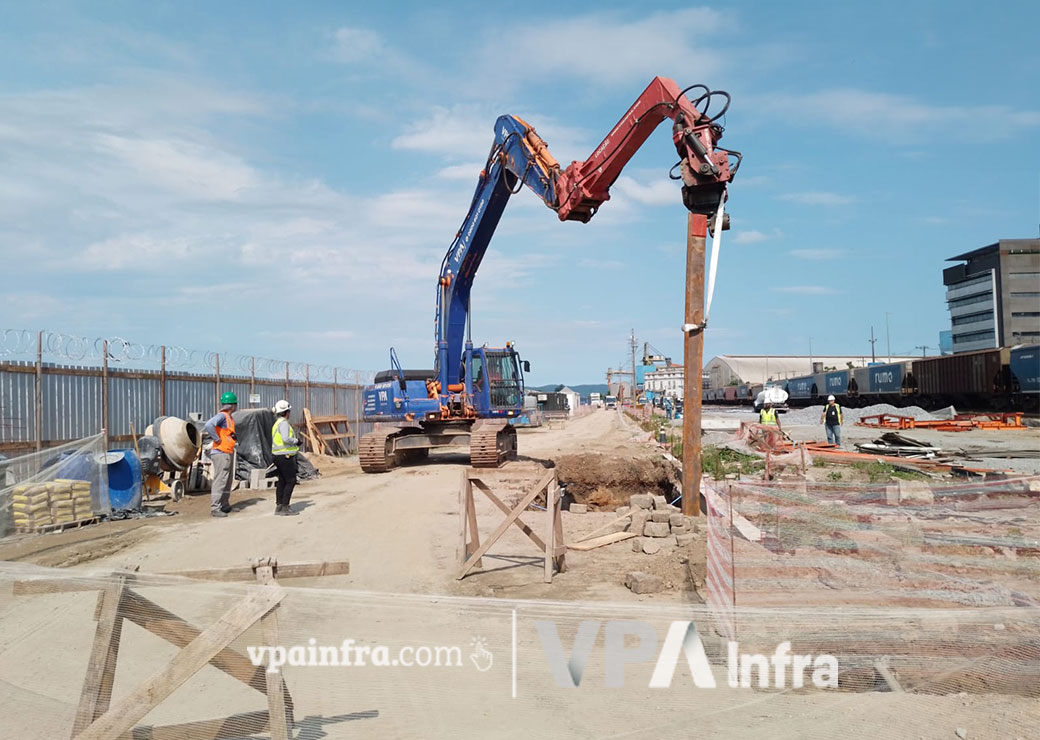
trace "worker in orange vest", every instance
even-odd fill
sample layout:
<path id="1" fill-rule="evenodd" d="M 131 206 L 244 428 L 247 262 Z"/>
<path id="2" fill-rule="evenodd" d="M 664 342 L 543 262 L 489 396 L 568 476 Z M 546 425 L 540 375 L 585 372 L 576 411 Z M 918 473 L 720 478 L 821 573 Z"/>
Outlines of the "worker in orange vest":
<path id="1" fill-rule="evenodd" d="M 211 517 L 226 517 L 231 510 L 230 501 L 230 492 L 234 477 L 233 463 L 236 443 L 235 424 L 232 414 L 237 409 L 237 395 L 232 392 L 225 392 L 220 396 L 221 410 L 205 424 L 205 430 L 213 441 L 210 457 L 212 464 Z"/>

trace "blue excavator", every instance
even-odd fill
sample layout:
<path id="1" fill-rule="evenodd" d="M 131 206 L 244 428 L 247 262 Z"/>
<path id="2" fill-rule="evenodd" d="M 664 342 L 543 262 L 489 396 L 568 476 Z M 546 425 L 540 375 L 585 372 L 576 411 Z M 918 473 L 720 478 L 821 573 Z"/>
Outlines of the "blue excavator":
<path id="1" fill-rule="evenodd" d="M 497 467 L 517 454 L 516 430 L 509 421 L 523 413 L 524 375 L 531 367 L 508 341 L 504 347 L 474 346 L 470 332 L 470 301 L 473 282 L 509 198 L 526 185 L 565 221 L 588 222 L 609 197 L 609 190 L 629 160 L 664 118 L 673 120 L 672 135 L 679 159 L 669 176 L 682 182 L 682 201 L 691 212 L 709 216 L 709 223 L 726 198 L 726 188 L 740 165 L 741 153 L 718 148 L 723 129 L 718 122 L 729 106 L 729 94 L 696 84 L 681 90 L 673 80 L 656 77 L 589 157 L 562 170 L 532 126 L 516 116 L 504 115 L 495 122 L 495 138 L 464 221 L 444 257 L 438 279 L 435 324 L 435 368 L 428 370 L 403 369 L 393 349 L 390 353 L 390 369 L 380 372 L 364 391 L 364 420 L 377 423 L 374 431 L 363 436 L 358 447 L 363 471 L 376 473 L 425 459 L 432 448 L 468 444 L 473 467 Z M 721 99 L 723 103 L 715 113 L 710 108 Z"/>

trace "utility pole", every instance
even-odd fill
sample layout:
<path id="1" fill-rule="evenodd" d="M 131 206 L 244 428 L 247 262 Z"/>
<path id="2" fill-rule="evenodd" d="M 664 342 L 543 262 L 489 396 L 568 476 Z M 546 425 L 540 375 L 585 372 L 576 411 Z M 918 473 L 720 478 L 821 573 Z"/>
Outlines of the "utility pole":
<path id="1" fill-rule="evenodd" d="M 926 357 L 926 350 L 930 347 L 926 345 L 919 345 L 914 347 L 922 350 L 922 357 Z"/>
<path id="2" fill-rule="evenodd" d="M 876 362 L 875 347 L 876 340 L 874 336 L 874 329 L 871 325 L 871 337 L 870 341 L 872 349 L 872 363 Z"/>
<path id="3" fill-rule="evenodd" d="M 635 404 L 635 400 L 638 395 L 636 385 L 637 380 L 636 371 L 636 354 L 637 344 L 633 328 L 631 331 L 630 342 L 632 377 L 632 403 Z"/>
<path id="4" fill-rule="evenodd" d="M 890 313 L 886 311 L 885 315 L 886 319 L 886 353 L 888 357 L 888 362 L 891 363 L 892 359 L 891 355 L 890 340 L 889 321 Z"/>
<path id="5" fill-rule="evenodd" d="M 814 372 L 813 363 L 812 339 L 813 337 L 809 337 L 809 347 L 810 365 L 809 369 L 810 373 Z"/>

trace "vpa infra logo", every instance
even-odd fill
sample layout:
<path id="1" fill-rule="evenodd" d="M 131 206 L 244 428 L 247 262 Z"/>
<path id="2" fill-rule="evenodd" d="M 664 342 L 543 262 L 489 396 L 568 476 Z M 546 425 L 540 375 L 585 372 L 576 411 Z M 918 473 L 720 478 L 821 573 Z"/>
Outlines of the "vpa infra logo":
<path id="1" fill-rule="evenodd" d="M 691 621 L 673 621 L 658 652 L 658 634 L 651 624 L 638 621 L 607 621 L 603 629 L 604 682 L 607 688 L 621 688 L 624 684 L 626 665 L 656 660 L 649 684 L 649 688 L 670 688 L 681 655 L 685 656 L 694 685 L 698 688 L 716 688 L 717 684 L 696 626 Z M 761 688 L 799 688 L 805 685 L 807 671 L 813 685 L 819 688 L 838 688 L 838 661 L 833 655 L 792 655 L 790 641 L 779 644 L 772 655 L 740 654 L 738 642 L 727 642 L 727 684 L 733 688 L 750 688 L 755 682 Z M 596 621 L 581 621 L 568 659 L 554 621 L 536 621 L 536 628 L 556 684 L 564 688 L 575 688 L 580 685 L 603 623 Z"/>

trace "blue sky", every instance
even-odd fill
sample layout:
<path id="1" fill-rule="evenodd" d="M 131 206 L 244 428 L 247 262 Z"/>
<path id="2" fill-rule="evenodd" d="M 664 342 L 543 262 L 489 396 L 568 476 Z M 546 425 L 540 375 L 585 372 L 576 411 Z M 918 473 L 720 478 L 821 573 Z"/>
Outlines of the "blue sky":
<path id="1" fill-rule="evenodd" d="M 0 247 L 5 266 L 2 327 L 54 330 L 375 370 L 384 368 L 390 344 L 412 368 L 432 365 L 434 295 L 438 266 L 466 211 L 498 114 L 517 114 L 535 126 L 562 164 L 586 158 L 655 74 L 728 91 L 733 97 L 722 145 L 744 152 L 744 163 L 729 192 L 733 229 L 726 234 L 704 353 L 806 354 L 857 354 L 868 353 L 871 324 L 884 346 L 887 311 L 892 353 L 917 353 L 948 326 L 940 274 L 946 258 L 1004 238 L 1036 237 L 1040 215 L 1040 5 L 1022 1 L 982 7 L 968 2 L 776 3 L 525 3 L 522 12 L 481 3 L 204 3 L 140 2 L 9 4 L 0 32 Z M 532 384 L 598 382 L 627 356 L 628 331 L 678 360 L 681 356 L 686 211 L 667 173 L 676 156 L 664 124 L 632 161 L 591 224 L 563 223 L 529 191 L 513 196 L 475 284 L 473 334 L 478 343 L 514 341 L 534 367 Z"/>

